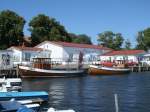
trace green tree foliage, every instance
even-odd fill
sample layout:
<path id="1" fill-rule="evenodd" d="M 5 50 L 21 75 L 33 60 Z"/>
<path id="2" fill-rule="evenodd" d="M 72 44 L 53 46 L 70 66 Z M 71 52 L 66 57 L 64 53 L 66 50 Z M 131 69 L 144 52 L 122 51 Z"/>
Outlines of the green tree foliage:
<path id="1" fill-rule="evenodd" d="M 17 45 L 22 44 L 23 40 L 23 29 L 25 22 L 24 18 L 20 16 L 14 12 L 9 10 L 4 10 L 6 11 L 1 11 L 0 14 L 0 49 L 4 49 L 13 45 Z"/>
<path id="2" fill-rule="evenodd" d="M 116 34 L 111 31 L 105 31 L 105 32 L 98 34 L 98 38 L 99 44 L 106 46 L 106 47 L 111 48 L 115 50 L 120 50 L 123 43 L 124 39 L 121 34 L 122 33 L 116 33 Z"/>
<path id="3" fill-rule="evenodd" d="M 30 28 L 29 29 L 31 32 L 32 45 L 36 45 L 46 40 L 55 41 L 65 41 L 70 42 L 71 40 L 71 39 L 68 34 L 64 27 L 65 26 L 59 25 L 61 24 L 54 19 L 55 18 L 50 18 L 50 17 L 43 14 L 39 14 L 39 15 L 33 18 L 29 23 Z"/>
<path id="4" fill-rule="evenodd" d="M 87 44 L 92 44 L 91 39 L 90 37 L 84 34 L 76 35 L 72 33 L 70 34 L 69 34 L 72 39 L 73 44 L 74 43 Z"/>
<path id="5" fill-rule="evenodd" d="M 130 50 L 131 48 L 131 43 L 128 38 L 125 42 L 125 49 Z"/>
<path id="6" fill-rule="evenodd" d="M 136 48 L 139 49 L 148 50 L 150 47 L 150 28 L 148 28 L 143 31 L 138 32 L 137 38 L 136 41 L 137 39 L 137 44 Z"/>
<path id="7" fill-rule="evenodd" d="M 144 49 L 145 44 L 142 42 L 144 42 L 143 39 L 143 32 L 140 31 L 140 33 L 139 31 L 136 39 L 137 42 L 136 49 Z"/>

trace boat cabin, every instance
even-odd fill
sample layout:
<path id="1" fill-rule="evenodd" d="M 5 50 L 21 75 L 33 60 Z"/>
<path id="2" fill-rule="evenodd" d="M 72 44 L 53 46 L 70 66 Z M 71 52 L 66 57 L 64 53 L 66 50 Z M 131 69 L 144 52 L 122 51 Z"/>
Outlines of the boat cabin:
<path id="1" fill-rule="evenodd" d="M 43 69 L 47 69 L 47 70 L 51 69 L 51 58 L 33 58 L 32 61 L 33 63 L 33 67 L 36 68 Z"/>

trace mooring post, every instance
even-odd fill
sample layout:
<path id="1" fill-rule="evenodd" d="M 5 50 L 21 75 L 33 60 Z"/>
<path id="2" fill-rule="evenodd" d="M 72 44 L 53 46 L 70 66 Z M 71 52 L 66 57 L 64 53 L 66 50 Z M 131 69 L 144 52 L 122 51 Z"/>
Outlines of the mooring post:
<path id="1" fill-rule="evenodd" d="M 19 73 L 19 65 L 17 64 L 16 73 L 18 79 Z"/>
<path id="2" fill-rule="evenodd" d="M 134 72 L 134 67 L 131 67 L 132 72 Z"/>
<path id="3" fill-rule="evenodd" d="M 118 99 L 118 98 L 117 94 L 114 94 L 115 100 L 115 106 L 116 112 L 119 112 Z"/>
<path id="4" fill-rule="evenodd" d="M 141 72 L 141 66 L 139 66 L 139 72 Z"/>

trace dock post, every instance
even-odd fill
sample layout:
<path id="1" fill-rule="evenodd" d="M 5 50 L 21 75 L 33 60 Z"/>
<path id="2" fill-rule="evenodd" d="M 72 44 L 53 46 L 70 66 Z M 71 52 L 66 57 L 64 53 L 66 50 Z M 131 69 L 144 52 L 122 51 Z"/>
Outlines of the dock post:
<path id="1" fill-rule="evenodd" d="M 119 112 L 118 99 L 118 98 L 117 94 L 114 94 L 115 100 L 115 106 L 116 112 Z"/>
<path id="2" fill-rule="evenodd" d="M 141 66 L 139 66 L 138 72 L 141 72 Z"/>
<path id="3" fill-rule="evenodd" d="M 19 73 L 19 65 L 17 64 L 16 73 L 18 79 Z"/>
<path id="4" fill-rule="evenodd" d="M 131 67 L 131 71 L 134 72 L 134 67 Z"/>

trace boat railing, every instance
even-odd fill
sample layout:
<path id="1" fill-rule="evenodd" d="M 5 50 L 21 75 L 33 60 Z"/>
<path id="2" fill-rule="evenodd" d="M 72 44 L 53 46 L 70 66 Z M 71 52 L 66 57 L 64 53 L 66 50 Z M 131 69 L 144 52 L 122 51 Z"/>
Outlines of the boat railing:
<path id="1" fill-rule="evenodd" d="M 82 69 L 83 65 L 83 62 L 77 61 L 79 60 L 75 58 L 71 60 L 63 59 L 56 58 L 55 60 L 55 58 L 48 60 L 48 57 L 46 61 L 45 59 L 44 62 L 41 58 L 40 62 L 38 59 L 38 61 L 35 59 L 33 59 L 30 63 L 26 64 L 22 63 L 19 65 L 27 66 L 32 68 L 36 68 L 49 69 L 61 69 L 59 70 L 63 69 L 64 70 L 69 69 L 67 70 L 74 69 Z"/>
<path id="2" fill-rule="evenodd" d="M 52 64 L 51 68 L 54 69 L 82 69 L 83 65 L 83 62 L 80 62 L 77 58 L 69 59 L 60 59 L 56 58 L 58 59 L 52 59 L 51 64 L 52 62 Z"/>

